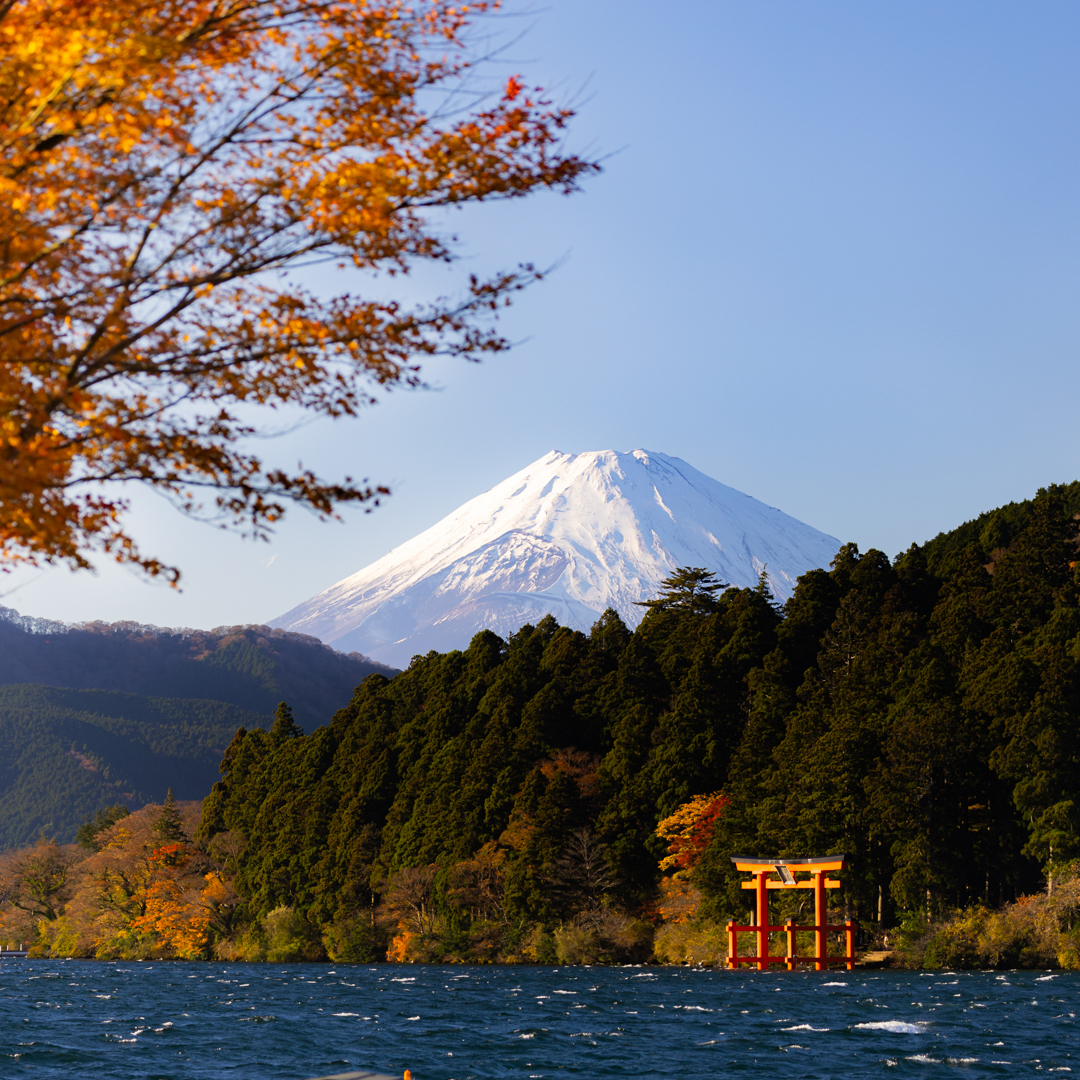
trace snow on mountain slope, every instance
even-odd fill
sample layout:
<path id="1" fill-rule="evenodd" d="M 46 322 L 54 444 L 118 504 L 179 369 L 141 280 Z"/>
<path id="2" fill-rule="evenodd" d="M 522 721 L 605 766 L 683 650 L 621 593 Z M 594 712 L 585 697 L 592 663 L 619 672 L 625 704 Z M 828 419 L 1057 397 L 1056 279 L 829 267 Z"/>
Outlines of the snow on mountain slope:
<path id="1" fill-rule="evenodd" d="M 487 627 L 504 636 L 551 613 L 564 625 L 587 631 L 605 609 L 612 606 L 629 626 L 636 626 L 645 611 L 633 603 L 656 596 L 661 582 L 677 566 L 703 566 L 735 586 L 755 586 L 764 565 L 775 597 L 786 600 L 801 572 L 830 564 L 840 542 L 701 473 L 676 457 L 637 449 L 629 454 L 610 451 L 571 454 L 554 451 L 463 506 L 441 521 L 372 564 L 274 620 L 270 625 L 313 635 L 341 650 L 356 650 L 382 662 L 404 668 L 416 653 L 465 647 L 475 632 Z"/>

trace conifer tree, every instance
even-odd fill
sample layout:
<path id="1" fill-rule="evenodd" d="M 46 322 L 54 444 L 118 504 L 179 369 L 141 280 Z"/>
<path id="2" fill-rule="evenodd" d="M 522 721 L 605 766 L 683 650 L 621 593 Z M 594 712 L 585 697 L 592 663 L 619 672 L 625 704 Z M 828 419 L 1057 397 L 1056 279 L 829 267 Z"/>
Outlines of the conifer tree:
<path id="1" fill-rule="evenodd" d="M 770 607 L 779 612 L 782 607 L 777 601 L 773 593 L 767 572 L 767 563 L 762 565 L 757 584 L 753 591 L 760 596 L 768 603 Z"/>
<path id="2" fill-rule="evenodd" d="M 181 816 L 176 806 L 172 788 L 168 789 L 166 799 L 159 812 L 154 823 L 153 830 L 155 837 L 162 843 L 173 843 L 187 840 Z"/>
<path id="3" fill-rule="evenodd" d="M 296 723 L 291 707 L 282 700 L 275 711 L 275 719 L 270 731 L 270 740 L 276 745 L 287 739 L 295 738 L 303 735 L 303 729 Z"/>
<path id="4" fill-rule="evenodd" d="M 637 602 L 635 606 L 643 606 L 656 611 L 672 610 L 697 614 L 715 611 L 717 603 L 716 594 L 727 587 L 714 572 L 702 567 L 685 567 L 677 569 L 662 582 L 659 598 Z"/>

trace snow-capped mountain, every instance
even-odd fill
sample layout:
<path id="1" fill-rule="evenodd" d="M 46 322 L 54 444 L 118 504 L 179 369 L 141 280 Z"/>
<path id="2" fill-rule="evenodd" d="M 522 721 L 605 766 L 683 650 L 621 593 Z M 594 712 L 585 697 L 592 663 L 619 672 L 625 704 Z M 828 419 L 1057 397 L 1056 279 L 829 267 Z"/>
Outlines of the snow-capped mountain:
<path id="1" fill-rule="evenodd" d="M 316 636 L 340 650 L 356 650 L 387 664 L 406 667 L 414 654 L 465 647 L 475 632 L 487 627 L 504 636 L 551 613 L 564 625 L 587 631 L 605 609 L 612 606 L 629 626 L 636 626 L 645 611 L 634 602 L 656 597 L 661 581 L 679 566 L 705 566 L 730 585 L 754 586 L 764 565 L 775 597 L 786 600 L 802 572 L 828 564 L 840 546 L 836 539 L 708 477 L 677 458 L 641 449 L 628 453 L 606 451 L 572 454 L 554 451 L 476 498 L 389 554 L 276 619 L 271 625 Z"/>

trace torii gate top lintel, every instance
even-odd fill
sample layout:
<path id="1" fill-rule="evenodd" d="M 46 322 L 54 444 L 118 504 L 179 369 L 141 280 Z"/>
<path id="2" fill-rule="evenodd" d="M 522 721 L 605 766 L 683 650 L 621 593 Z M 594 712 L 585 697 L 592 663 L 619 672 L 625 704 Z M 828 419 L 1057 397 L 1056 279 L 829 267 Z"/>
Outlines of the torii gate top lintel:
<path id="1" fill-rule="evenodd" d="M 781 858 L 746 856 L 730 856 L 738 871 L 771 871 L 783 865 L 797 871 L 840 871 L 846 867 L 846 855 L 840 854 L 831 856 L 800 858 Z"/>

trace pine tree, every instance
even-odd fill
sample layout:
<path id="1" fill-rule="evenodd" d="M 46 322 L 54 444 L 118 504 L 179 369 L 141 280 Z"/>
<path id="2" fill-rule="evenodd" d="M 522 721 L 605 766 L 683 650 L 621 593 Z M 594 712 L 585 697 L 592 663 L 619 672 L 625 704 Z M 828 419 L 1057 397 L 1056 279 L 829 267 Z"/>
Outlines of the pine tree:
<path id="1" fill-rule="evenodd" d="M 276 745 L 287 739 L 295 738 L 303 735 L 303 729 L 296 723 L 291 707 L 282 700 L 275 711 L 275 719 L 269 734 L 272 743 Z"/>
<path id="2" fill-rule="evenodd" d="M 166 800 L 156 818 L 153 829 L 156 838 L 162 843 L 172 843 L 186 841 L 187 837 L 184 831 L 181 816 L 176 806 L 171 786 L 168 790 Z"/>
<path id="3" fill-rule="evenodd" d="M 754 592 L 763 598 L 774 611 L 781 612 L 782 606 L 776 600 L 771 588 L 771 586 L 767 572 L 767 563 L 762 565 L 757 584 L 754 590 Z"/>
<path id="4" fill-rule="evenodd" d="M 684 567 L 677 569 L 662 582 L 660 595 L 656 599 L 636 602 L 636 606 L 643 606 L 655 611 L 675 611 L 699 614 L 709 613 L 716 610 L 717 604 L 716 594 L 727 587 L 713 572 L 701 567 Z"/>

